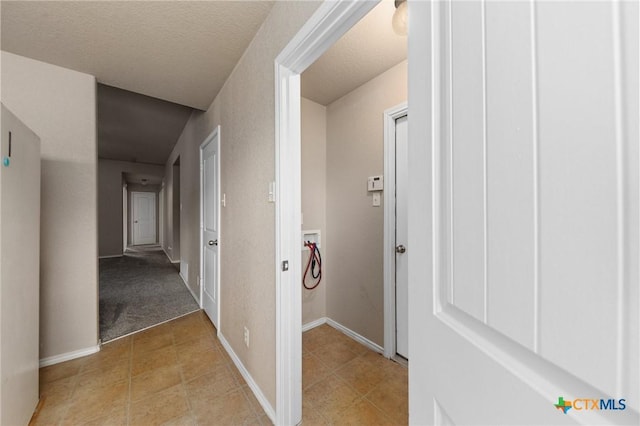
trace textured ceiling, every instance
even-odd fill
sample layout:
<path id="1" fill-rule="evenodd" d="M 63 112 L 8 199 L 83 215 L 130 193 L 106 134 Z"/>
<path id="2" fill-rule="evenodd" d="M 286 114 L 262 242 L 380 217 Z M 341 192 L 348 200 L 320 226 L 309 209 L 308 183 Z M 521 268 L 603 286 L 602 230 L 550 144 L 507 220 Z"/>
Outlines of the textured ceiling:
<path id="1" fill-rule="evenodd" d="M 306 98 L 323 105 L 327 105 L 343 96 L 407 58 L 407 36 L 397 36 L 393 31 L 391 24 L 392 17 L 395 9 L 393 0 L 384 0 L 369 13 L 302 74 L 301 83 L 301 94 Z"/>
<path id="2" fill-rule="evenodd" d="M 99 84 L 97 93 L 98 153 L 98 158 L 164 165 L 193 110 L 192 108 L 164 101 L 105 85 Z"/>
<path id="3" fill-rule="evenodd" d="M 274 1 L 10 1 L 2 0 L 1 49 L 9 52 L 94 75 L 101 83 L 204 110 L 209 106 L 271 9 Z"/>

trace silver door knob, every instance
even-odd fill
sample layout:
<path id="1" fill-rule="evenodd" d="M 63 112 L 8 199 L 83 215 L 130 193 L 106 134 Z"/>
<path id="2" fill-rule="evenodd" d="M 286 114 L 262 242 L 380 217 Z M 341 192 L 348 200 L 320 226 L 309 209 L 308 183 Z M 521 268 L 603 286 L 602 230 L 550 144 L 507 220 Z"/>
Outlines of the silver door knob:
<path id="1" fill-rule="evenodd" d="M 218 244 L 218 240 L 210 240 L 209 239 L 208 244 L 211 246 L 215 245 L 216 247 Z"/>
<path id="2" fill-rule="evenodd" d="M 403 245 L 399 245 L 397 246 L 396 247 L 396 252 L 401 254 L 406 252 L 406 247 Z"/>

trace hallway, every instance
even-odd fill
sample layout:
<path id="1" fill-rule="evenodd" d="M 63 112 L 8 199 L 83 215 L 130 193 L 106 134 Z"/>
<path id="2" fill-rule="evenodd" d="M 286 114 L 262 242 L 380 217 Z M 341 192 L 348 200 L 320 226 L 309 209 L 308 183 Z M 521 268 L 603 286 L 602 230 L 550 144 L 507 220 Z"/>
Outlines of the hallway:
<path id="1" fill-rule="evenodd" d="M 234 425 L 238 424 L 269 425 L 270 421 L 215 335 L 215 329 L 202 310 L 104 345 L 100 353 L 40 369 L 41 402 L 30 425 L 77 425 L 81 424 L 104 425 Z M 304 390 L 303 425 L 340 425 L 407 424 L 407 369 L 374 353 L 326 324 L 303 334 L 303 384 Z"/>
<path id="2" fill-rule="evenodd" d="M 103 343 L 136 331 L 144 329 L 181 316 L 199 309 L 198 305 L 185 285 L 176 268 L 168 259 L 160 247 L 155 245 L 129 247 L 122 257 L 101 259 L 99 263 L 100 303 L 99 307 L 100 323 L 100 336 Z"/>

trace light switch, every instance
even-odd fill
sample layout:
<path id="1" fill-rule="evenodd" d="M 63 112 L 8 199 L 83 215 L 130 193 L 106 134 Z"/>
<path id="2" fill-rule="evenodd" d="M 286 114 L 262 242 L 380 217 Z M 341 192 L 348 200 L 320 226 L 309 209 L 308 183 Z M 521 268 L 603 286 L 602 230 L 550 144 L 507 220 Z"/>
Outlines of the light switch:
<path id="1" fill-rule="evenodd" d="M 381 196 L 380 192 L 375 192 L 372 194 L 373 202 L 373 206 L 378 207 L 381 205 Z"/>

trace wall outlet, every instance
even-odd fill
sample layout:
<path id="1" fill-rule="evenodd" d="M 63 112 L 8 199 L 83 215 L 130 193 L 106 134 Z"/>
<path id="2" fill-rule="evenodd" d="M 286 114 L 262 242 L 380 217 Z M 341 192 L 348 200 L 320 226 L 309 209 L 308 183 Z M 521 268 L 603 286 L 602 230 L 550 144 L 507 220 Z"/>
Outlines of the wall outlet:
<path id="1" fill-rule="evenodd" d="M 250 334 L 249 330 L 245 325 L 244 330 L 244 342 L 246 347 L 248 348 L 250 343 Z"/>

